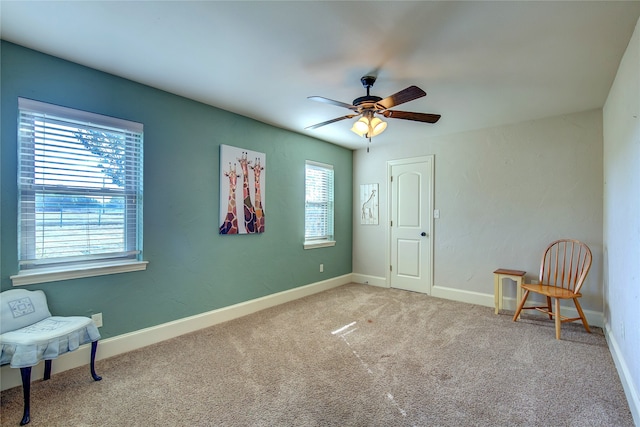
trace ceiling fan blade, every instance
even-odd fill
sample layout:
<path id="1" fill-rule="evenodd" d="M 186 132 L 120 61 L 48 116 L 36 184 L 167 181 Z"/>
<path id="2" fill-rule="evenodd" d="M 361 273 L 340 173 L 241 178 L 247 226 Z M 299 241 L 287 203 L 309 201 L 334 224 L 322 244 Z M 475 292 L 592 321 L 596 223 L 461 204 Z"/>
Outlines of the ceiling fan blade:
<path id="1" fill-rule="evenodd" d="M 330 120 L 306 127 L 305 129 L 315 129 L 329 124 L 343 120 L 352 118 L 358 115 L 359 114 L 351 114 L 344 116 L 340 117 Z"/>
<path id="2" fill-rule="evenodd" d="M 393 118 L 423 122 L 432 123 L 436 123 L 440 119 L 441 115 L 433 114 L 411 112 L 392 110 L 387 110 L 380 113 L 389 118 Z"/>
<path id="3" fill-rule="evenodd" d="M 338 101 L 319 96 L 309 96 L 308 99 L 333 105 L 353 110 L 357 110 L 357 107 L 353 105 Z"/>
<path id="4" fill-rule="evenodd" d="M 416 86 L 410 86 L 405 89 L 398 92 L 388 97 L 383 99 L 376 103 L 386 109 L 411 101 L 418 98 L 426 96 L 426 92 Z"/>

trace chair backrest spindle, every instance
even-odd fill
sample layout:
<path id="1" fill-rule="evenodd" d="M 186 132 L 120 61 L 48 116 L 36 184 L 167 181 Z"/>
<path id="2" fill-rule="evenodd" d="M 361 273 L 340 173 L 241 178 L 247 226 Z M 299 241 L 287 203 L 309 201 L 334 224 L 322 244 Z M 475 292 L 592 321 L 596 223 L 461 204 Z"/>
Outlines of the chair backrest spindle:
<path id="1" fill-rule="evenodd" d="M 543 254 L 540 272 L 540 283 L 566 289 L 578 294 L 591 265 L 592 259 L 592 255 L 590 249 L 583 243 L 579 241 L 570 239 L 562 239 L 554 242 L 549 245 Z"/>

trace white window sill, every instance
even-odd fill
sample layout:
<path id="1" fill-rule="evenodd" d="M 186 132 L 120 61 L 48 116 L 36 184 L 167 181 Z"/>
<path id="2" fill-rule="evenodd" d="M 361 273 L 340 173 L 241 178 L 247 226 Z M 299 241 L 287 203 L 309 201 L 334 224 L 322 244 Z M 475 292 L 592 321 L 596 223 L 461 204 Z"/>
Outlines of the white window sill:
<path id="1" fill-rule="evenodd" d="M 326 247 L 331 247 L 335 246 L 336 242 L 327 240 L 324 240 L 320 241 L 305 241 L 304 244 L 304 249 L 312 249 Z"/>
<path id="2" fill-rule="evenodd" d="M 80 278 L 90 277 L 120 273 L 146 270 L 148 261 L 112 261 L 80 266 L 69 266 L 53 268 L 45 268 L 34 270 L 27 270 L 10 277 L 12 281 L 12 286 L 18 286 L 49 282 Z"/>

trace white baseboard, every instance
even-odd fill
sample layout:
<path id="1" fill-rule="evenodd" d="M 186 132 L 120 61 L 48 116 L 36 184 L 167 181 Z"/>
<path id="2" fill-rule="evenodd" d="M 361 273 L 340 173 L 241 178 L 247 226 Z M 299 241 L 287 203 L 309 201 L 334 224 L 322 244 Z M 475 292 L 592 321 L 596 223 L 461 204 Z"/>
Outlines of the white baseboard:
<path id="1" fill-rule="evenodd" d="M 144 329 L 99 341 L 96 361 L 121 354 L 185 334 L 231 320 L 288 302 L 353 282 L 352 273 L 288 290 L 215 310 Z M 61 372 L 85 365 L 89 376 L 90 344 L 82 345 L 77 351 L 65 354 L 52 363 L 52 374 Z M 8 365 L 0 367 L 0 390 L 5 390 L 22 385 L 19 369 L 13 369 Z M 42 378 L 44 374 L 44 363 L 32 367 L 32 380 Z M 96 369 L 100 376 L 99 365 Z"/>
<path id="2" fill-rule="evenodd" d="M 386 282 L 386 278 L 355 273 L 353 273 L 352 278 L 353 282 L 358 283 L 371 285 L 385 288 L 389 288 Z"/>
<path id="3" fill-rule="evenodd" d="M 628 368 L 628 364 L 623 357 L 616 339 L 612 332 L 609 324 L 607 323 L 604 328 L 605 334 L 609 347 L 609 349 L 613 359 L 625 393 L 635 425 L 640 426 L 640 392 L 633 383 L 633 378 Z"/>
<path id="4" fill-rule="evenodd" d="M 494 298 L 493 293 L 492 295 L 475 292 L 443 287 L 434 286 L 431 292 L 431 296 L 446 299 L 472 304 L 480 305 L 490 307 L 494 307 Z"/>
<path id="5" fill-rule="evenodd" d="M 435 297 L 490 307 L 495 307 L 494 295 L 449 288 L 440 287 L 434 286 L 431 295 Z M 585 315 L 590 326 L 603 327 L 604 321 L 604 317 L 602 312 L 595 311 L 591 310 L 583 309 Z M 515 298 L 505 297 L 503 300 L 503 309 L 515 312 L 518 303 Z M 562 314 L 571 317 L 579 317 L 575 307 L 562 305 Z M 529 310 L 526 314 L 539 314 L 534 310 Z M 529 300 L 533 301 L 530 296 L 526 304 L 529 304 Z M 545 315 L 539 312 L 540 316 L 545 316 Z"/>

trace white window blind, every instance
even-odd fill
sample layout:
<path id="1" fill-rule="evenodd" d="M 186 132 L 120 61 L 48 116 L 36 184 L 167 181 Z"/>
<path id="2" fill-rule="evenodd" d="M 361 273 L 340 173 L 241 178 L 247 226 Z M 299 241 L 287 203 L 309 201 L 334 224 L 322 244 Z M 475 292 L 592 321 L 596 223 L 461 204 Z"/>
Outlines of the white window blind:
<path id="1" fill-rule="evenodd" d="M 19 262 L 21 271 L 56 266 L 83 266 L 97 261 L 116 260 L 141 260 L 142 248 L 143 144 L 143 124 L 128 121 L 20 98 L 19 103 L 18 144 L 19 168 L 18 186 L 19 200 Z"/>
<path id="2" fill-rule="evenodd" d="M 334 175 L 333 166 L 306 160 L 305 175 L 305 246 L 317 243 L 329 242 L 334 240 Z"/>

